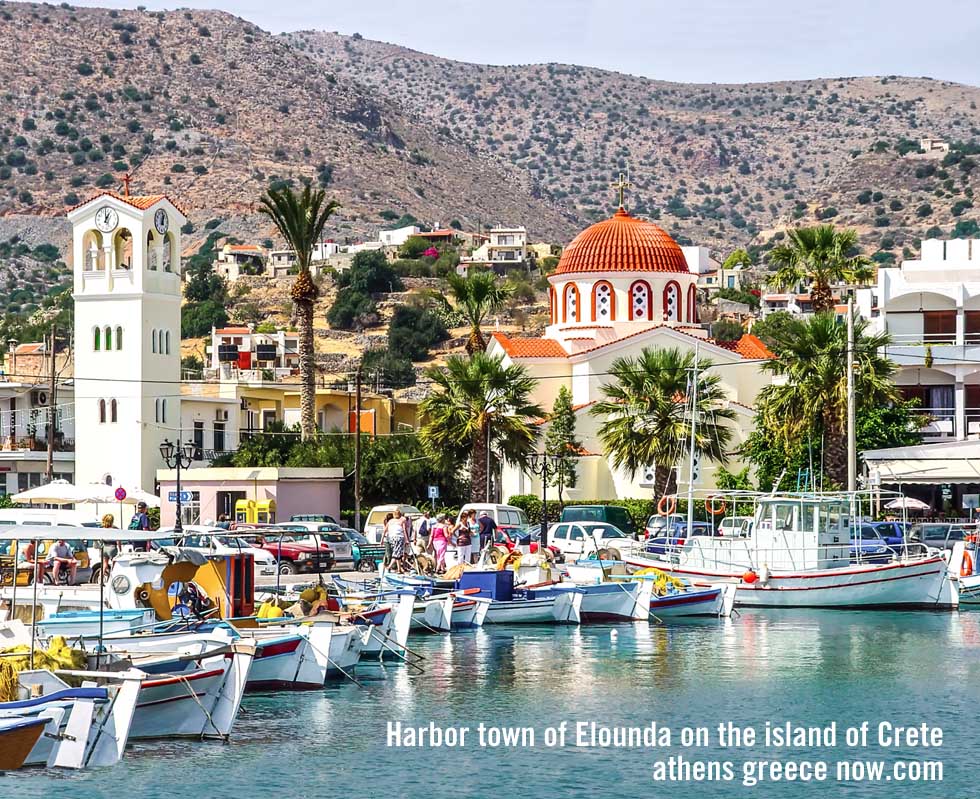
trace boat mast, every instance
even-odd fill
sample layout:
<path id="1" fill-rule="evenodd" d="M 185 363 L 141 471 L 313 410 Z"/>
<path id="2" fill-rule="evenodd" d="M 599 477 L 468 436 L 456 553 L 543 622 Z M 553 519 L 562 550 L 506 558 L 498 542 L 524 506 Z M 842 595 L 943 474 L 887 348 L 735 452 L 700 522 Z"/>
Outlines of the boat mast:
<path id="1" fill-rule="evenodd" d="M 847 304 L 847 326 L 846 377 L 847 399 L 847 488 L 850 499 L 850 517 L 853 524 L 855 514 L 854 509 L 856 485 L 856 451 L 855 418 L 854 369 L 854 334 L 853 297 L 849 297 Z"/>
<path id="2" fill-rule="evenodd" d="M 688 537 L 690 537 L 693 527 L 695 464 L 696 424 L 699 354 L 699 341 L 695 345 L 693 369 L 690 376 L 691 386 L 689 393 L 691 398 L 691 410 L 688 487 L 687 496 L 687 521 Z"/>

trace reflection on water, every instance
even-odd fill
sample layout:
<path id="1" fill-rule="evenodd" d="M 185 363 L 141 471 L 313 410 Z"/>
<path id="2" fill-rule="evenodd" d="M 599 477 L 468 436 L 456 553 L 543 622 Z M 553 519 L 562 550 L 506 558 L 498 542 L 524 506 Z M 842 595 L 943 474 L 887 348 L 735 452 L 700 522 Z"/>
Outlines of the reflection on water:
<path id="1" fill-rule="evenodd" d="M 388 749 L 384 744 L 388 719 L 421 725 L 547 725 L 579 720 L 628 725 L 715 726 L 723 721 L 760 725 L 767 721 L 818 724 L 889 720 L 904 724 L 927 722 L 944 726 L 946 778 L 939 791 L 929 786 L 903 786 L 913 799 L 973 795 L 973 781 L 967 766 L 980 755 L 980 745 L 971 734 L 974 713 L 963 689 L 980 678 L 980 614 L 878 613 L 770 610 L 745 612 L 734 620 L 700 620 L 669 626 L 638 623 L 581 627 L 490 627 L 457 635 L 414 637 L 410 645 L 424 657 L 422 671 L 400 663 L 358 667 L 358 686 L 344 680 L 317 692 L 247 696 L 231 744 L 166 741 L 133 745 L 123 763 L 107 771 L 59 774 L 33 770 L 0 777 L 0 796 L 42 795 L 46 790 L 84 799 L 113 795 L 167 796 L 187 793 L 243 799 L 274 789 L 290 796 L 393 796 L 461 799 L 509 794 L 541 799 L 559 792 L 613 797 L 632 792 L 648 795 L 668 789 L 649 782 L 650 767 L 663 752 L 555 749 L 513 751 Z M 751 790 L 738 785 L 668 786 L 671 797 L 788 796 L 808 798 L 821 786 L 760 786 Z M 875 786 L 847 786 L 848 797 L 870 796 Z M 877 753 L 869 749 L 867 757 L 922 757 L 922 752 Z M 731 757 L 731 752 L 712 751 L 706 756 Z"/>

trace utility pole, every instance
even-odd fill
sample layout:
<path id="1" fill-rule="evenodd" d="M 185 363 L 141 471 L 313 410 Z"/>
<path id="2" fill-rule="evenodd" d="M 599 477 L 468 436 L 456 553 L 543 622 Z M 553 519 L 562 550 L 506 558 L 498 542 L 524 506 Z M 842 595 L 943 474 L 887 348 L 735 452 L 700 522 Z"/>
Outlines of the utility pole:
<path id="1" fill-rule="evenodd" d="M 360 508 L 361 496 L 361 418 L 362 396 L 362 375 L 361 366 L 358 365 L 355 377 L 355 453 L 354 476 L 354 499 L 355 529 L 361 532 L 361 512 Z"/>
<path id="2" fill-rule="evenodd" d="M 56 324 L 52 322 L 50 338 L 50 380 L 48 404 L 47 444 L 46 467 L 46 478 L 48 483 L 52 482 L 54 473 L 53 468 L 54 442 L 56 427 L 55 415 L 56 411 L 56 356 L 55 352 L 56 332 Z"/>

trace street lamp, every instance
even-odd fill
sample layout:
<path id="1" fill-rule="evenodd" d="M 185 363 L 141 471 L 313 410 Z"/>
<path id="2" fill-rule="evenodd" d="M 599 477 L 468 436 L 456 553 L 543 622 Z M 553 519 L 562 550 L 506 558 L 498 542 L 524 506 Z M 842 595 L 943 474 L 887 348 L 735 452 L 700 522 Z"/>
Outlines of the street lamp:
<path id="1" fill-rule="evenodd" d="M 189 467 L 194 458 L 195 448 L 192 442 L 181 443 L 179 439 L 176 444 L 165 439 L 159 447 L 160 454 L 168 468 L 176 468 L 176 518 L 174 527 L 175 537 L 179 537 L 182 533 L 181 477 L 181 469 Z"/>
<path id="2" fill-rule="evenodd" d="M 548 528 L 547 493 L 549 466 L 549 461 L 563 460 L 566 456 L 558 454 L 551 454 L 544 452 L 530 454 L 527 463 L 527 470 L 534 474 L 541 476 L 542 484 L 542 503 L 540 548 L 543 549 L 547 547 Z"/>

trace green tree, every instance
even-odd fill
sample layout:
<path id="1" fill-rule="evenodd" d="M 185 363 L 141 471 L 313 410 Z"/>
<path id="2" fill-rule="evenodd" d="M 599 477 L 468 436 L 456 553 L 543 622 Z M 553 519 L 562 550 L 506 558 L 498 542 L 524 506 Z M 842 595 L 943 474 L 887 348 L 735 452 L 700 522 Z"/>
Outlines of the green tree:
<path id="1" fill-rule="evenodd" d="M 654 495 L 658 497 L 676 492 L 676 467 L 689 452 L 691 441 L 691 416 L 689 401 L 694 371 L 694 353 L 671 349 L 644 348 L 637 358 L 623 357 L 614 361 L 610 368 L 611 381 L 600 389 L 604 397 L 590 409 L 590 413 L 603 421 L 599 429 L 599 437 L 615 468 L 624 470 L 631 476 L 641 469 L 653 465 L 656 471 Z M 698 364 L 696 422 L 694 432 L 694 448 L 701 458 L 725 464 L 733 429 L 722 422 L 735 420 L 735 412 L 726 405 L 726 396 L 718 375 L 707 373 L 713 365 L 710 361 L 700 360 Z"/>
<path id="2" fill-rule="evenodd" d="M 431 458 L 458 465 L 470 463 L 470 502 L 487 502 L 487 467 L 490 460 L 522 464 L 534 447 L 538 436 L 535 421 L 544 415 L 542 408 L 530 400 L 536 381 L 519 365 L 504 366 L 501 358 L 493 358 L 480 351 L 469 357 L 449 356 L 444 368 L 430 367 L 426 373 L 433 384 L 432 391 L 421 403 L 420 411 L 424 421 L 419 437 Z"/>
<path id="3" fill-rule="evenodd" d="M 362 373 L 369 384 L 377 377 L 379 384 L 389 388 L 403 388 L 415 385 L 416 381 L 416 375 L 411 360 L 395 351 L 388 349 L 378 348 L 365 351 L 361 360 Z"/>
<path id="4" fill-rule="evenodd" d="M 838 230 L 835 226 L 829 224 L 810 227 L 798 228 L 787 231 L 788 242 L 774 247 L 769 254 L 769 261 L 777 270 L 769 282 L 776 288 L 788 288 L 803 282 L 811 282 L 811 300 L 814 312 L 832 311 L 834 303 L 831 285 L 836 282 L 864 283 L 874 275 L 869 259 L 863 255 L 853 253 L 859 239 L 856 231 L 849 229 Z"/>
<path id="5" fill-rule="evenodd" d="M 410 236 L 400 247 L 398 253 L 398 257 L 408 259 L 415 259 L 421 257 L 423 253 L 429 249 L 432 245 L 427 239 L 417 236 Z"/>
<path id="6" fill-rule="evenodd" d="M 412 361 L 426 360 L 429 356 L 429 350 L 432 346 L 448 339 L 449 335 L 443 322 L 437 314 L 426 308 L 402 305 L 396 308 L 389 324 L 388 337 L 388 350 Z"/>
<path id="7" fill-rule="evenodd" d="M 577 484 L 577 460 L 580 456 L 581 442 L 576 438 L 575 431 L 576 424 L 571 392 L 567 386 L 561 385 L 548 421 L 548 427 L 545 438 L 545 452 L 550 455 L 559 457 L 552 464 L 549 483 L 558 487 L 559 501 L 562 502 L 562 492 L 564 488 L 574 488 Z"/>
<path id="8" fill-rule="evenodd" d="M 509 288 L 498 284 L 492 272 L 472 271 L 465 277 L 453 273 L 448 275 L 447 280 L 452 299 L 451 303 L 442 294 L 435 297 L 463 317 L 470 328 L 470 334 L 466 346 L 467 353 L 471 355 L 485 350 L 486 344 L 481 328 L 487 318 L 501 309 L 508 298 L 510 293 Z"/>
<path id="9" fill-rule="evenodd" d="M 785 339 L 779 343 L 779 358 L 764 362 L 763 369 L 781 378 L 780 383 L 765 387 L 759 395 L 757 406 L 767 429 L 773 431 L 788 451 L 806 444 L 816 435 L 822 433 L 824 464 L 828 478 L 838 485 L 845 485 L 847 476 L 846 441 L 847 376 L 846 371 L 847 335 L 845 325 L 839 323 L 833 313 L 820 313 L 808 319 L 796 319 L 785 327 Z M 898 367 L 880 352 L 891 341 L 888 333 L 867 333 L 868 321 L 858 317 L 854 324 L 854 388 L 857 407 L 863 409 L 896 404 L 900 395 L 891 379 Z"/>
<path id="10" fill-rule="evenodd" d="M 327 321 L 334 329 L 347 330 L 361 330 L 376 324 L 379 319 L 375 302 L 369 295 L 348 287 L 340 290 L 326 316 Z"/>
<path id="11" fill-rule="evenodd" d="M 222 327 L 228 323 L 228 312 L 224 303 L 209 299 L 201 302 L 185 303 L 181 313 L 181 338 L 197 338 L 210 335 L 212 327 Z"/>
<path id="12" fill-rule="evenodd" d="M 793 324 L 795 317 L 787 311 L 780 310 L 770 313 L 763 318 L 753 322 L 750 331 L 754 335 L 758 337 L 772 352 L 778 355 L 783 342 L 787 341 L 790 334 L 787 329 Z"/>
<path id="13" fill-rule="evenodd" d="M 315 406 L 315 354 L 313 324 L 314 305 L 319 293 L 310 271 L 314 246 L 321 238 L 327 219 L 340 207 L 337 201 L 327 201 L 324 189 L 313 190 L 308 183 L 300 194 L 287 187 L 269 190 L 260 198 L 260 211 L 271 219 L 284 239 L 296 255 L 296 264 L 299 271 L 291 289 L 291 297 L 296 308 L 299 321 L 299 344 L 301 391 L 300 403 L 302 437 L 309 440 L 316 431 Z"/>
<path id="14" fill-rule="evenodd" d="M 388 261 L 384 253 L 378 250 L 360 252 L 355 255 L 348 270 L 340 275 L 338 283 L 342 288 L 350 288 L 360 293 L 368 295 L 385 292 L 402 291 L 403 283 Z"/>
<path id="15" fill-rule="evenodd" d="M 728 319 L 721 319 L 712 323 L 710 329 L 711 337 L 718 341 L 724 342 L 737 341 L 741 338 L 744 332 L 740 323 L 734 320 Z"/>
<path id="16" fill-rule="evenodd" d="M 725 260 L 722 265 L 724 269 L 733 269 L 740 268 L 747 269 L 752 268 L 755 264 L 755 260 L 751 254 L 743 248 L 737 248 L 731 252 Z"/>

